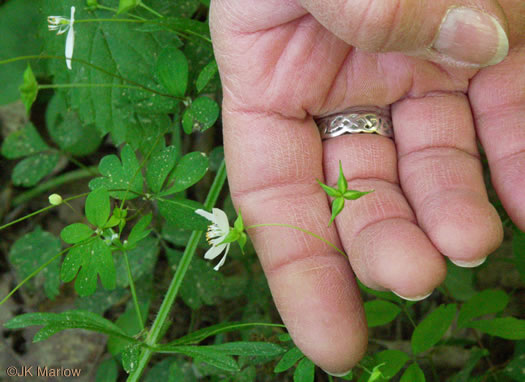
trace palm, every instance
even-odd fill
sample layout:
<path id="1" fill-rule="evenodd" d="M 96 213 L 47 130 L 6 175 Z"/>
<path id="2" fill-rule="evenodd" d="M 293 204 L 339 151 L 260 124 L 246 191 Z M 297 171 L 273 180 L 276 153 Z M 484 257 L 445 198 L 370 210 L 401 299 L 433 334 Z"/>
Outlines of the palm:
<path id="1" fill-rule="evenodd" d="M 525 4 L 520 0 L 507 0 L 505 10 L 512 14 L 510 39 L 514 49 L 504 63 L 479 71 L 447 67 L 397 53 L 372 54 L 356 50 L 333 35 L 294 1 L 269 0 L 264 2 L 255 1 L 218 0 L 212 8 L 211 27 L 224 90 L 223 121 L 229 181 L 233 199 L 248 223 L 288 223 L 308 229 L 341 246 L 349 256 L 352 268 L 362 282 L 373 288 L 391 290 L 402 295 L 416 298 L 427 294 L 444 279 L 446 268 L 443 255 L 459 263 L 478 263 L 501 243 L 502 229 L 497 213 L 488 201 L 477 147 L 476 132 L 488 155 L 496 188 L 509 214 L 520 227 L 525 229 L 525 196 L 512 191 L 525 188 L 525 132 L 519 124 L 525 119 L 525 50 L 523 46 Z M 295 341 L 310 358 L 325 367 L 337 370 L 360 359 L 367 340 L 360 298 L 347 261 L 316 240 L 296 232 L 271 228 L 250 232 L 282 317 Z M 312 116 L 326 115 L 356 105 L 392 106 L 395 141 L 375 135 L 347 135 L 321 142 Z M 343 166 L 350 188 L 375 192 L 347 205 L 336 221 L 336 227 L 326 228 L 330 213 L 328 201 L 314 179 L 324 179 L 330 185 L 337 181 L 339 160 Z"/>

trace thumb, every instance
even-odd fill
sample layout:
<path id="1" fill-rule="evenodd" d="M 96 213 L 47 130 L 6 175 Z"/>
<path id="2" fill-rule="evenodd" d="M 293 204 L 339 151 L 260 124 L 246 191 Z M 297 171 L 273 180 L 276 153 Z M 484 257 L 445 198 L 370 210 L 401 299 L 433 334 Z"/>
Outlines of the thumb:
<path id="1" fill-rule="evenodd" d="M 506 17 L 496 0 L 328 0 L 299 0 L 303 7 L 311 13 L 320 23 L 337 36 L 351 45 L 367 51 L 378 52 L 396 51 L 432 60 L 436 62 L 475 67 L 493 65 L 503 60 L 508 53 L 509 45 L 506 29 Z"/>

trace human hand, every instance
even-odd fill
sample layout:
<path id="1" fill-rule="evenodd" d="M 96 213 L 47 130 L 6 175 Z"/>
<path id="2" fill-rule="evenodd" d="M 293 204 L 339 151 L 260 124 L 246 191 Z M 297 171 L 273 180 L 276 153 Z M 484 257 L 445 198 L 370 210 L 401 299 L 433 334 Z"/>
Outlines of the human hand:
<path id="1" fill-rule="evenodd" d="M 214 0 L 211 7 L 210 26 L 224 90 L 223 119 L 228 176 L 233 202 L 241 209 L 246 224 L 284 223 L 306 228 L 345 249 L 351 263 L 322 242 L 293 229 L 268 227 L 249 230 L 283 321 L 296 343 L 309 358 L 330 373 L 344 373 L 363 357 L 367 342 L 367 327 L 354 274 L 370 288 L 391 290 L 412 300 L 428 295 L 446 276 L 445 256 L 462 266 L 475 266 L 500 245 L 503 231 L 499 217 L 487 198 L 476 141 L 477 136 L 485 149 L 492 172 L 492 181 L 509 215 L 520 228 L 525 227 L 525 136 L 525 1 L 513 0 L 468 0 L 419 2 L 343 0 Z M 396 142 L 384 136 L 363 134 L 345 135 L 321 142 L 314 118 L 359 105 L 391 106 Z M 351 189 L 376 191 L 347 205 L 331 227 L 329 199 L 316 182 L 316 178 L 331 186 L 337 182 L 339 160 Z M 466 21 L 466 8 L 447 13 L 454 5 L 483 10 L 474 19 L 488 23 L 479 29 Z M 511 51 L 502 63 L 478 70 L 482 66 L 503 60 L 510 40 Z M 444 18 L 456 26 L 439 28 Z"/>

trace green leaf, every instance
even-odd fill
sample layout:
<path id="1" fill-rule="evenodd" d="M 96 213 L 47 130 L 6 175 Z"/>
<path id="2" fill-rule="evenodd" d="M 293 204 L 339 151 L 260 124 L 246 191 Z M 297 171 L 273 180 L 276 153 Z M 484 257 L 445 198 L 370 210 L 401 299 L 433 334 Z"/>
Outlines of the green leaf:
<path id="1" fill-rule="evenodd" d="M 26 111 L 29 115 L 32 105 L 37 98 L 38 90 L 38 84 L 35 77 L 30 65 L 28 64 L 26 69 L 23 75 L 23 82 L 20 86 L 19 89 L 21 97 L 26 109 Z"/>
<path id="2" fill-rule="evenodd" d="M 118 375 L 117 363 L 113 358 L 109 358 L 104 361 L 98 366 L 95 378 L 95 382 L 116 382 Z"/>
<path id="3" fill-rule="evenodd" d="M 15 269 L 17 274 L 17 279 L 22 280 L 29 276 L 34 271 L 61 251 L 61 245 L 60 240 L 48 232 L 43 231 L 39 226 L 35 230 L 19 238 L 11 247 L 9 253 L 9 260 Z M 35 277 L 30 281 L 36 288 L 44 286 L 44 290 L 48 298 L 53 299 L 59 294 L 60 279 L 59 276 L 59 262 L 58 260 L 51 263 Z"/>
<path id="4" fill-rule="evenodd" d="M 158 58 L 156 68 L 157 75 L 160 81 L 167 91 L 171 94 L 178 97 L 184 97 L 187 88 L 189 71 L 188 66 L 188 61 L 183 52 L 171 46 L 170 46 L 163 49 Z"/>
<path id="5" fill-rule="evenodd" d="M 135 89 L 108 87 L 91 87 L 73 88 L 61 91 L 66 98 L 68 107 L 77 113 L 83 124 L 96 126 L 101 134 L 111 133 L 113 142 L 118 145 L 126 139 L 127 132 L 139 111 L 150 117 L 151 113 L 172 112 L 180 101 L 168 96 L 162 86 L 155 78 L 152 72 L 154 59 L 163 47 L 171 45 L 175 39 L 169 33 L 145 33 L 125 22 L 83 23 L 75 41 L 75 59 L 80 60 L 73 64 L 73 71 L 65 70 L 64 60 L 47 60 L 49 71 L 49 77 L 53 77 L 54 83 L 79 83 L 127 85 L 135 84 L 142 89 Z M 71 3 L 60 1 L 44 1 L 38 15 L 69 15 Z M 46 32 L 43 36 L 45 40 L 45 52 L 63 56 L 65 37 Z M 90 11 L 81 3 L 76 3 L 76 19 L 111 18 L 115 15 L 105 10 Z M 82 61 L 90 63 L 96 67 L 85 65 Z M 116 19 L 129 17 L 125 15 Z"/>
<path id="6" fill-rule="evenodd" d="M 13 182 L 16 186 L 31 187 L 35 185 L 43 178 L 53 171 L 57 164 L 60 158 L 59 154 L 52 153 L 48 154 L 41 154 L 32 156 L 24 159 L 17 164 L 13 170 L 12 177 Z"/>
<path id="7" fill-rule="evenodd" d="M 174 146 L 170 146 L 153 154 L 149 160 L 146 173 L 146 181 L 149 188 L 155 195 L 160 192 L 167 177 L 174 167 L 177 160 L 177 150 Z"/>
<path id="8" fill-rule="evenodd" d="M 204 304 L 209 305 L 216 304 L 224 286 L 224 277 L 221 273 L 214 271 L 208 262 L 198 258 L 194 258 L 190 264 L 185 277 L 180 288 L 180 295 L 186 305 L 195 310 L 201 308 Z M 166 253 L 170 264 L 174 267 L 178 266 L 183 254 L 179 251 L 168 249 Z"/>
<path id="9" fill-rule="evenodd" d="M 374 354 L 374 358 L 377 364 L 382 364 L 381 368 L 381 372 L 384 378 L 380 378 L 379 381 L 385 381 L 389 380 L 395 376 L 403 367 L 410 358 L 407 354 L 401 351 L 397 350 L 385 350 L 378 353 Z"/>
<path id="10" fill-rule="evenodd" d="M 378 299 L 378 300 L 369 301 L 364 303 L 365 313 L 367 321 L 369 327 L 372 327 L 384 325 L 392 321 L 397 317 L 401 310 L 398 306 L 390 302 Z"/>
<path id="11" fill-rule="evenodd" d="M 240 341 L 236 342 L 230 342 L 221 344 L 213 345 L 208 345 L 207 348 L 216 350 L 224 354 L 230 355 L 247 356 L 260 356 L 273 357 L 281 354 L 285 351 L 283 348 L 276 344 L 264 342 L 251 342 Z"/>
<path id="12" fill-rule="evenodd" d="M 30 326 L 44 326 L 35 336 L 33 341 L 36 342 L 46 339 L 60 331 L 73 328 L 82 329 L 113 335 L 124 335 L 123 331 L 110 321 L 98 315 L 91 312 L 78 310 L 73 310 L 60 313 L 30 313 L 17 316 L 3 325 L 7 328 L 12 329 L 24 328 Z"/>
<path id="13" fill-rule="evenodd" d="M 127 12 L 135 8 L 139 5 L 140 1 L 141 0 L 119 0 L 119 5 L 117 14 L 119 14 Z"/>
<path id="14" fill-rule="evenodd" d="M 458 327 L 465 327 L 467 323 L 473 319 L 489 314 L 494 314 L 503 311 L 506 307 L 509 301 L 509 297 L 503 290 L 496 290 L 488 289 L 476 294 L 461 307 L 458 319 Z"/>
<path id="15" fill-rule="evenodd" d="M 140 333 L 142 329 L 135 310 L 134 306 L 130 305 L 129 304 L 125 312 L 119 316 L 115 323 L 128 337 L 133 337 Z M 112 336 L 108 338 L 107 344 L 107 348 L 110 353 L 115 356 L 124 352 L 133 342 L 118 336 Z M 143 320 L 147 317 L 148 311 L 148 306 L 141 305 L 139 304 Z"/>
<path id="16" fill-rule="evenodd" d="M 268 323 L 234 322 L 225 322 L 218 324 L 214 325 L 195 331 L 167 344 L 168 345 L 182 345 L 197 344 L 205 339 L 218 334 L 225 333 L 246 328 L 250 328 L 259 326 L 262 327 L 283 327 L 284 325 Z"/>
<path id="17" fill-rule="evenodd" d="M 437 343 L 439 342 L 450 326 L 455 317 L 457 309 L 456 304 L 449 304 L 447 305 L 441 305 L 436 309 L 426 316 L 424 320 L 417 325 L 412 335 L 411 343 L 414 354 L 419 354 L 429 349 Z"/>
<path id="18" fill-rule="evenodd" d="M 93 294 L 97 287 L 97 275 L 99 275 L 103 285 L 106 289 L 111 289 L 115 288 L 115 267 L 110 248 L 106 245 L 102 239 L 96 238 L 71 249 L 63 262 L 61 270 L 61 277 L 64 282 L 68 282 L 74 279 L 78 272 L 78 276 L 75 283 L 75 289 L 80 296 L 87 296 Z"/>
<path id="19" fill-rule="evenodd" d="M 99 228 L 103 228 L 108 220 L 110 215 L 110 203 L 109 194 L 106 189 L 101 187 L 94 190 L 95 191 L 90 192 L 86 199 L 85 206 L 85 211 L 86 217 L 90 223 Z"/>
<path id="20" fill-rule="evenodd" d="M 279 373 L 287 370 L 294 366 L 300 359 L 304 358 L 304 355 L 299 348 L 293 347 L 285 353 L 281 359 L 277 364 L 274 369 L 274 373 Z"/>
<path id="21" fill-rule="evenodd" d="M 88 239 L 94 232 L 91 228 L 84 224 L 80 223 L 74 223 L 63 228 L 60 234 L 61 238 L 68 244 L 75 244 L 84 240 Z"/>
<path id="22" fill-rule="evenodd" d="M 521 320 L 513 317 L 505 317 L 503 318 L 496 318 L 489 320 L 484 320 L 474 321 L 467 324 L 466 327 L 473 328 L 489 335 L 511 340 L 521 340 L 525 339 L 525 320 Z"/>
<path id="23" fill-rule="evenodd" d="M 525 283 L 525 233 L 515 228 L 513 235 L 512 244 L 514 260 L 517 269 L 520 275 L 522 282 Z"/>
<path id="24" fill-rule="evenodd" d="M 134 371 L 138 365 L 139 358 L 140 352 L 140 344 L 133 344 L 126 347 L 122 354 L 122 364 L 124 369 L 128 374 Z"/>
<path id="25" fill-rule="evenodd" d="M 121 200 L 125 198 L 128 200 L 133 199 L 138 197 L 137 193 L 142 193 L 143 183 L 142 173 L 140 172 L 139 163 L 132 148 L 128 145 L 123 147 L 121 154 L 122 162 L 114 155 L 110 155 L 103 157 L 99 164 L 99 171 L 104 177 L 95 178 L 89 183 L 89 187 L 93 190 L 102 187 L 108 190 L 117 189 L 134 191 L 135 193 L 123 191 L 110 191 L 109 195 L 114 198 Z"/>
<path id="26" fill-rule="evenodd" d="M 348 187 L 347 179 L 346 178 L 343 172 L 342 166 L 342 162 L 340 160 L 339 162 L 339 170 L 338 185 L 338 189 L 341 194 L 344 194 L 346 191 Z"/>
<path id="27" fill-rule="evenodd" d="M 40 0 L 18 0 L 2 2 L 0 13 L 0 56 L 0 60 L 4 60 L 20 56 L 31 55 L 37 54 L 42 51 L 42 40 L 37 37 L 38 30 L 42 23 L 42 14 L 40 10 L 43 2 Z M 7 104 L 13 102 L 20 98 L 19 89 L 20 81 L 27 66 L 27 61 L 21 60 L 6 64 L 0 66 L 0 83 L 3 85 L 0 93 L 0 104 Z M 35 60 L 34 63 L 35 72 L 41 72 L 45 65 L 45 60 L 40 60 L 40 63 Z"/>
<path id="28" fill-rule="evenodd" d="M 232 372 L 238 372 L 240 369 L 235 360 L 230 356 L 213 349 L 211 349 L 206 346 L 189 346 L 181 345 L 171 347 L 166 351 L 166 347 L 162 347 L 162 352 L 177 353 L 184 354 L 193 358 L 196 360 L 204 362 L 219 369 Z"/>
<path id="29" fill-rule="evenodd" d="M 341 196 L 341 194 L 339 190 L 328 186 L 324 184 L 318 180 L 316 180 L 317 182 L 325 192 L 328 195 L 335 198 Z"/>
<path id="30" fill-rule="evenodd" d="M 149 214 L 142 216 L 139 221 L 135 223 L 129 235 L 127 240 L 130 246 L 136 244 L 147 237 L 151 231 L 150 229 L 147 229 L 151 222 L 152 218 L 152 214 L 150 212 Z"/>
<path id="31" fill-rule="evenodd" d="M 293 380 L 295 382 L 314 382 L 314 378 L 315 366 L 308 358 L 304 357 L 299 363 L 294 373 Z"/>
<path id="32" fill-rule="evenodd" d="M 203 96 L 194 100 L 190 106 L 185 112 L 183 118 L 183 123 L 184 131 L 189 134 L 194 130 L 205 131 L 215 123 L 219 117 L 220 111 L 219 105 L 215 101 L 207 97 Z"/>
<path id="33" fill-rule="evenodd" d="M 343 197 L 338 197 L 332 201 L 332 214 L 329 223 L 330 226 L 331 224 L 337 216 L 343 209 L 344 208 L 345 200 Z"/>
<path id="34" fill-rule="evenodd" d="M 361 191 L 351 190 L 347 190 L 343 195 L 346 200 L 356 200 L 364 196 L 373 192 L 373 190 L 371 191 Z"/>
<path id="35" fill-rule="evenodd" d="M 152 274 L 157 260 L 160 248 L 158 239 L 151 237 L 146 237 L 133 249 L 128 251 L 128 259 L 131 270 L 132 277 L 136 282 L 144 276 L 148 274 Z M 120 254 L 116 256 L 116 262 L 115 266 L 116 270 L 116 285 L 119 287 L 129 287 L 129 281 L 127 273 L 127 269 L 124 256 Z"/>
<path id="36" fill-rule="evenodd" d="M 68 108 L 65 95 L 58 91 L 51 99 L 46 109 L 46 126 L 50 136 L 57 145 L 63 150 L 77 156 L 85 156 L 95 151 L 101 143 L 102 137 L 94 124 L 83 124 L 79 118 L 78 113 Z"/>
<path id="37" fill-rule="evenodd" d="M 51 149 L 43 140 L 32 123 L 28 123 L 25 127 L 10 134 L 5 140 L 2 145 L 2 155 L 9 159 L 15 159 L 45 151 Z"/>
<path id="38" fill-rule="evenodd" d="M 167 199 L 158 199 L 158 205 L 160 214 L 173 226 L 191 230 L 207 230 L 208 222 L 206 219 L 195 213 L 195 209 L 204 209 L 204 205 L 192 200 L 179 198 Z"/>
<path id="39" fill-rule="evenodd" d="M 165 192 L 161 193 L 161 195 L 166 195 L 180 192 L 192 186 L 202 179 L 208 170 L 209 162 L 208 158 L 203 152 L 191 152 L 182 157 L 172 173 L 170 175 L 168 183 L 174 182 Z"/>
<path id="40" fill-rule="evenodd" d="M 417 363 L 413 363 L 407 368 L 401 378 L 400 382 L 425 382 L 426 380 L 423 372 Z"/>
<path id="41" fill-rule="evenodd" d="M 200 72 L 196 82 L 196 87 L 198 92 L 201 92 L 215 75 L 218 73 L 218 68 L 217 64 L 215 60 L 213 60 L 207 64 Z"/>
<path id="42" fill-rule="evenodd" d="M 461 301 L 465 301 L 469 299 L 477 293 L 473 286 L 473 275 L 474 277 L 473 269 L 469 268 L 465 268 L 459 267 L 455 265 L 449 261 L 447 261 L 447 273 L 444 285 L 450 293 L 456 299 Z"/>

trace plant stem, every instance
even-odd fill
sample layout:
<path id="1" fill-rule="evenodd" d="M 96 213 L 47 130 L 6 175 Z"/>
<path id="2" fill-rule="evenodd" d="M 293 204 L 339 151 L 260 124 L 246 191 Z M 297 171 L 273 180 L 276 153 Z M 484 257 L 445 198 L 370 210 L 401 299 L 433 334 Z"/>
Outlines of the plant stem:
<path id="1" fill-rule="evenodd" d="M 22 204 L 43 193 L 44 192 L 57 187 L 63 184 L 78 180 L 84 178 L 88 177 L 93 176 L 98 173 L 97 167 L 87 167 L 89 168 L 72 171 L 62 175 L 56 177 L 48 181 L 41 184 L 36 187 L 17 196 L 13 201 L 13 205 L 16 206 Z"/>
<path id="2" fill-rule="evenodd" d="M 417 326 L 414 321 L 405 303 L 401 302 L 402 309 L 408 318 L 413 327 L 416 328 Z"/>
<path id="3" fill-rule="evenodd" d="M 182 282 L 197 248 L 198 243 L 204 231 L 193 231 L 191 235 L 175 274 L 171 282 L 155 320 L 150 330 L 145 343 L 150 346 L 154 346 L 160 339 L 164 325 L 168 317 L 168 315 L 175 300 Z M 216 175 L 204 204 L 205 208 L 209 210 L 215 205 L 226 179 L 226 168 L 223 160 Z M 129 376 L 127 382 L 137 382 L 148 363 L 154 351 L 146 347 L 142 352 L 140 356 L 137 368 Z"/>
<path id="4" fill-rule="evenodd" d="M 105 6 L 98 4 L 97 4 L 96 8 L 102 10 L 109 11 L 115 13 L 115 14 L 118 13 L 118 9 Z M 128 13 L 128 16 L 138 20 L 147 21 L 147 20 L 139 16 L 131 14 Z"/>
<path id="5" fill-rule="evenodd" d="M 141 1 L 139 2 L 139 6 L 140 6 L 149 12 L 156 16 L 160 18 L 163 18 L 164 16 L 148 6 Z"/>
<path id="6" fill-rule="evenodd" d="M 108 87 L 123 88 L 134 89 L 144 91 L 143 87 L 132 85 L 121 84 L 105 83 L 94 83 L 96 84 L 88 83 L 73 83 L 69 84 L 62 84 L 42 85 L 38 85 L 38 89 L 49 89 L 72 88 L 86 88 L 90 87 L 97 88 L 104 88 Z"/>
<path id="7" fill-rule="evenodd" d="M 140 84 L 131 80 L 125 78 L 119 75 L 108 71 L 103 68 L 81 59 L 76 58 L 72 58 L 72 62 L 77 62 L 92 68 L 110 76 L 114 78 L 117 78 L 124 82 L 130 83 L 139 87 L 146 91 L 166 97 L 180 100 L 184 100 L 180 97 L 177 97 L 169 94 L 163 93 Z M 26 56 L 20 56 L 14 57 L 4 60 L 0 60 L 0 65 L 2 65 L 20 61 L 36 59 L 57 59 L 64 60 L 66 56 L 40 55 L 28 55 Z"/>
<path id="8" fill-rule="evenodd" d="M 4 225 L 0 226 L 0 230 L 2 230 L 10 226 L 25 220 L 40 213 L 44 212 L 50 209 L 57 207 L 58 206 L 51 205 L 50 206 L 43 208 L 32 213 L 10 222 Z M 84 193 L 79 195 L 78 195 L 65 199 L 64 198 L 64 202 L 86 196 L 89 193 Z"/>
<path id="9" fill-rule="evenodd" d="M 127 19 L 110 18 L 112 19 L 97 18 L 99 19 L 82 19 L 76 20 L 75 19 L 74 24 L 82 23 L 97 22 L 118 22 L 137 23 L 143 23 L 147 22 L 147 20 Z"/>
<path id="10" fill-rule="evenodd" d="M 135 308 L 135 309 L 141 329 L 142 331 L 145 328 L 144 323 L 140 309 L 136 292 L 134 281 L 132 276 L 131 269 L 129 262 L 127 251 L 123 251 L 127 272 L 128 279 L 131 292 Z"/>
<path id="11" fill-rule="evenodd" d="M 295 226 L 287 224 L 275 223 L 268 223 L 264 224 L 260 224 L 252 225 L 245 228 L 247 229 L 263 227 L 282 227 L 291 228 L 300 231 L 320 240 L 334 249 L 345 257 L 347 257 L 346 253 L 340 249 L 334 244 L 320 236 L 312 232 L 302 228 Z"/>

